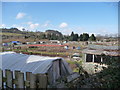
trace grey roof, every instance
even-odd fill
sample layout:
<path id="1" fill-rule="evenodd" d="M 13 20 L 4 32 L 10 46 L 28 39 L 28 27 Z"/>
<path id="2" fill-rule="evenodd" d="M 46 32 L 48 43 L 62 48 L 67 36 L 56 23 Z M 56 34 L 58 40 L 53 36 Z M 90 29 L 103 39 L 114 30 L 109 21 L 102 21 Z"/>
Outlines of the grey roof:
<path id="1" fill-rule="evenodd" d="M 105 51 L 101 50 L 95 50 L 85 49 L 82 51 L 82 53 L 91 54 L 99 55 L 103 54 L 113 56 L 120 56 L 119 52 L 112 51 L 112 52 Z"/>
<path id="2" fill-rule="evenodd" d="M 89 50 L 91 47 L 91 49 L 104 50 L 119 50 L 120 48 L 120 46 L 111 46 L 99 45 L 95 45 L 89 44 L 91 45 L 88 45 Z"/>
<path id="3" fill-rule="evenodd" d="M 67 63 L 63 58 L 59 57 L 49 57 L 45 56 L 47 57 L 42 56 L 32 55 L 21 54 L 13 52 L 1 52 L 0 55 L 1 58 L 2 56 L 2 60 L 0 60 L 1 63 L 2 61 L 2 70 L 9 69 L 13 71 L 15 70 L 19 70 L 23 72 L 27 72 L 38 73 L 47 73 L 49 68 L 53 65 L 53 61 L 55 61 L 61 59 L 61 64 L 62 62 L 68 71 L 69 72 L 71 73 L 72 71 L 70 67 L 69 67 Z"/>

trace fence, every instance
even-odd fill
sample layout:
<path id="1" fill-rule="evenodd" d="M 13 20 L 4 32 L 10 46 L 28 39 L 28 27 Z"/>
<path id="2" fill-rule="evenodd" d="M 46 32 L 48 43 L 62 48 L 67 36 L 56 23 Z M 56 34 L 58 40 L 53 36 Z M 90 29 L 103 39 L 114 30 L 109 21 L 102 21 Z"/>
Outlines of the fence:
<path id="1" fill-rule="evenodd" d="M 4 88 L 47 88 L 48 82 L 47 75 L 45 74 L 34 74 L 30 72 L 23 73 L 23 72 L 18 71 L 14 71 L 14 72 L 9 70 L 5 70 L 4 73 L 6 75 L 3 75 L 3 72 L 0 68 L 0 80 L 2 76 L 2 80 L 0 82 L 0 89 L 1 87 Z"/>

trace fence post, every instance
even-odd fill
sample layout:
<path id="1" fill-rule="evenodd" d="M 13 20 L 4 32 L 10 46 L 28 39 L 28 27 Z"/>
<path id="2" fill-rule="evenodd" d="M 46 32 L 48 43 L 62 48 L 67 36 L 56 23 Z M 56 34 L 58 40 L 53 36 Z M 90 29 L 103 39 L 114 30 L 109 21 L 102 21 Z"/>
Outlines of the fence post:
<path id="1" fill-rule="evenodd" d="M 39 85 L 38 83 L 38 88 L 47 88 L 47 82 L 48 84 L 47 80 L 48 81 L 47 79 L 47 75 L 45 74 L 38 74 L 37 77 L 38 81 Z"/>
<path id="2" fill-rule="evenodd" d="M 32 73 L 30 73 L 30 88 L 36 88 L 37 87 L 36 84 L 37 86 L 36 81 L 36 75 Z"/>
<path id="3" fill-rule="evenodd" d="M 13 72 L 9 70 L 5 70 L 6 82 L 7 87 L 12 88 L 13 88 Z"/>
<path id="4" fill-rule="evenodd" d="M 36 75 L 31 73 L 32 72 L 26 72 L 26 80 L 29 81 L 29 86 L 26 87 L 28 88 L 36 88 Z"/>
<path id="5" fill-rule="evenodd" d="M 0 68 L 0 89 L 2 89 L 2 70 Z"/>
<path id="6" fill-rule="evenodd" d="M 15 71 L 14 74 L 13 71 L 7 70 L 5 70 L 5 77 L 3 77 L 3 73 L 3 72 L 0 68 L 0 81 L 1 79 L 0 83 L 0 90 L 3 86 L 4 89 L 3 84 L 5 82 L 7 87 L 4 88 L 10 87 L 8 88 L 13 88 L 14 83 L 15 84 L 15 88 L 25 88 L 26 85 L 26 88 L 39 88 L 43 89 L 43 88 L 47 89 L 48 79 L 47 75 L 45 74 L 37 74 L 37 75 L 30 72 L 26 72 L 26 82 L 24 79 L 24 73 L 23 73 L 19 71 Z M 15 77 L 13 80 L 13 74 L 15 75 Z M 2 78 L 3 78 L 5 79 L 2 80 Z"/>
<path id="7" fill-rule="evenodd" d="M 25 85 L 24 82 L 24 73 L 23 73 L 19 71 L 15 71 L 15 75 L 16 83 L 16 88 L 25 88 L 24 85 Z"/>
<path id="8" fill-rule="evenodd" d="M 30 88 L 30 72 L 26 72 L 26 81 L 29 82 L 29 86 L 28 84 L 27 82 L 26 88 Z"/>

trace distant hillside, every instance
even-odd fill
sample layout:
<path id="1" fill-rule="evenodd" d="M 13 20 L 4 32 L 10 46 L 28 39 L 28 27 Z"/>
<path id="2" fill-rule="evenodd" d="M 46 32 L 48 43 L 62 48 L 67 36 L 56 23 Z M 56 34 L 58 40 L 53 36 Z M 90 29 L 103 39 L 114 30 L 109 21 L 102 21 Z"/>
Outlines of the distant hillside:
<path id="1" fill-rule="evenodd" d="M 14 28 L 6 29 L 8 28 L 4 28 L 0 29 L 0 31 L 2 31 L 4 33 L 16 33 L 21 34 L 24 33 L 16 28 Z"/>
<path id="2" fill-rule="evenodd" d="M 4 28 L 0 29 L 1 32 L 2 30 L 2 33 L 12 33 L 23 34 L 27 34 L 30 33 L 28 34 L 32 33 L 28 31 L 29 32 L 24 31 L 20 31 L 20 30 L 16 28 L 12 28 L 8 29 L 7 28 Z M 52 34 L 50 35 L 54 34 L 58 36 L 62 36 L 62 33 L 56 30 L 47 30 L 44 32 L 31 32 L 37 35 L 42 34 L 47 34 L 45 35 L 50 34 Z"/>
<path id="3" fill-rule="evenodd" d="M 56 30 L 46 30 L 45 34 L 54 34 L 58 36 L 62 36 L 62 33 Z"/>
<path id="4" fill-rule="evenodd" d="M 20 30 L 16 28 L 12 28 L 8 29 L 7 28 L 4 28 L 0 29 L 0 36 L 2 36 L 2 39 L 6 39 L 17 38 L 22 38 L 26 39 L 30 38 L 34 39 L 38 38 L 36 39 L 50 39 L 48 40 L 53 39 L 51 40 L 59 39 L 59 36 L 61 38 L 63 36 L 62 33 L 56 30 L 47 30 L 44 32 L 39 32 L 41 31 L 36 32 L 26 31 L 27 30 L 20 31 Z"/>

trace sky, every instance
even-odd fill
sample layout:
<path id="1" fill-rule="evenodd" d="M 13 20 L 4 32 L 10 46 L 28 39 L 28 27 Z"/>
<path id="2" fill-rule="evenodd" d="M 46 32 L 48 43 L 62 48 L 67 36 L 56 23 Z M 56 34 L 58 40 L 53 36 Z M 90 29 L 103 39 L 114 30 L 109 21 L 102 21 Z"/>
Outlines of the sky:
<path id="1" fill-rule="evenodd" d="M 32 31 L 39 31 L 43 32 L 48 29 L 57 30 L 67 35 L 71 33 L 73 31 L 76 33 L 80 34 L 83 33 L 87 33 L 92 34 L 90 33 L 99 34 L 103 34 L 101 35 L 110 34 L 114 34 L 118 33 L 118 3 L 116 2 L 2 2 L 2 27 L 10 28 L 12 27 L 16 27 L 21 30 L 24 28 L 27 30 Z"/>

